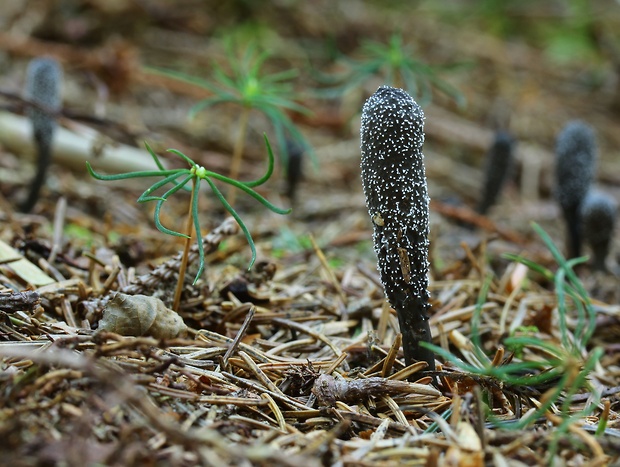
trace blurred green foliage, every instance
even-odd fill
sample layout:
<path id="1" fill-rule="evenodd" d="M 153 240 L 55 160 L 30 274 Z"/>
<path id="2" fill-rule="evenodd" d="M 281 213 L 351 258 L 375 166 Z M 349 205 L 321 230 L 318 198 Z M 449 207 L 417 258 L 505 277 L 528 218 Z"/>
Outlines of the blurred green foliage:
<path id="1" fill-rule="evenodd" d="M 162 69 L 149 69 L 155 73 L 161 74 L 207 89 L 213 95 L 198 102 L 190 109 L 190 118 L 208 108 L 221 104 L 236 104 L 247 111 L 255 110 L 264 114 L 273 126 L 280 154 L 286 155 L 288 151 L 286 141 L 288 136 L 306 150 L 311 150 L 310 144 L 289 117 L 287 111 L 295 112 L 307 115 L 311 113 L 308 108 L 297 102 L 297 95 L 291 81 L 298 76 L 297 70 L 291 69 L 274 73 L 264 73 L 265 63 L 270 56 L 268 52 L 259 50 L 254 43 L 237 43 L 234 36 L 224 40 L 225 48 L 225 63 L 213 62 L 210 77 L 199 77 L 172 70 Z M 233 179 L 238 174 L 232 173 Z M 244 127 L 241 134 L 245 134 Z M 236 31 L 243 36 L 242 32 Z"/>
<path id="2" fill-rule="evenodd" d="M 594 36 L 598 21 L 605 20 L 594 12 L 604 10 L 604 5 L 588 0 L 558 0 L 543 2 L 536 0 L 474 0 L 472 1 L 446 2 L 424 2 L 424 7 L 439 14 L 442 19 L 462 25 L 464 21 L 473 26 L 503 39 L 522 39 L 533 46 L 543 49 L 550 59 L 558 63 L 577 62 L 585 60 L 596 60 L 600 55 Z"/>
<path id="3" fill-rule="evenodd" d="M 379 77 L 383 84 L 404 89 L 415 98 L 419 104 L 423 105 L 431 101 L 433 88 L 443 93 L 455 100 L 460 107 L 465 107 L 465 99 L 459 90 L 438 76 L 442 67 L 431 66 L 416 58 L 416 54 L 411 46 L 403 42 L 402 34 L 396 33 L 391 35 L 387 43 L 376 41 L 364 41 L 358 51 L 353 54 L 356 58 L 341 55 L 340 60 L 346 70 L 343 74 L 321 77 L 323 82 L 333 86 L 323 93 L 329 97 L 337 96 L 370 80 Z"/>

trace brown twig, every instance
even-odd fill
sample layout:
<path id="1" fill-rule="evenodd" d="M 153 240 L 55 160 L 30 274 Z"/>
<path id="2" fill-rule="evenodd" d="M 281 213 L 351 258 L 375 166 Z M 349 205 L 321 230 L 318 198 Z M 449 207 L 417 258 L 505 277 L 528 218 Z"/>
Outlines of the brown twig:
<path id="1" fill-rule="evenodd" d="M 435 200 L 431 200 L 430 206 L 432 210 L 450 218 L 476 226 L 488 232 L 495 233 L 504 239 L 521 246 L 527 245 L 527 239 L 516 232 L 510 230 L 495 224 L 492 220 L 485 216 L 478 214 L 471 208 L 460 206 L 455 206 Z"/>

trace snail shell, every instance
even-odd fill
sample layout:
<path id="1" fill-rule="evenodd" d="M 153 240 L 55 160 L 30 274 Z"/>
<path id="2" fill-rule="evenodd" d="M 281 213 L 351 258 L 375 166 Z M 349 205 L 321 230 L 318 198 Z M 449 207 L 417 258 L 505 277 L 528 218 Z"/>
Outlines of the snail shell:
<path id="1" fill-rule="evenodd" d="M 118 292 L 103 310 L 103 316 L 99 323 L 99 329 L 127 336 L 150 336 L 161 339 L 170 339 L 186 333 L 187 328 L 181 317 L 174 311 L 167 308 L 160 299 L 143 295 L 129 295 Z"/>

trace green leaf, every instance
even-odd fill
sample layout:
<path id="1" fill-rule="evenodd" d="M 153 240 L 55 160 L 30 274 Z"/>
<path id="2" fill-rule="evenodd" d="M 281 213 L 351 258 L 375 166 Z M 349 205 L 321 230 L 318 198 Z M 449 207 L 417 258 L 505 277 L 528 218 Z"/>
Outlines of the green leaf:
<path id="1" fill-rule="evenodd" d="M 217 173 L 210 172 L 210 176 L 207 180 L 213 178 L 236 187 L 250 196 L 275 213 L 283 215 L 289 214 L 293 209 L 287 209 L 279 208 L 271 203 L 258 193 L 251 188 L 247 186 L 243 183 Z"/>
<path id="2" fill-rule="evenodd" d="M 263 136 L 265 144 L 267 149 L 268 157 L 268 165 L 267 170 L 263 176 L 257 180 L 245 182 L 239 182 L 248 187 L 252 187 L 259 186 L 263 184 L 270 178 L 273 173 L 274 167 L 274 157 L 272 149 L 267 137 L 266 133 L 264 133 Z"/>
<path id="3" fill-rule="evenodd" d="M 173 174 L 154 184 L 146 190 L 140 196 L 137 201 L 138 203 L 142 203 L 150 201 L 166 199 L 162 197 L 150 196 L 151 193 L 169 183 L 175 182 L 176 185 L 181 189 L 192 177 L 188 170 L 184 169 L 185 170 L 180 170 L 176 173 Z M 183 175 L 187 175 L 183 182 L 176 183 L 176 179 Z"/>
<path id="4" fill-rule="evenodd" d="M 242 230 L 251 249 L 252 257 L 249 265 L 247 270 L 250 270 L 254 263 L 256 259 L 257 254 L 254 242 L 250 233 L 247 227 L 233 207 L 230 205 L 221 192 L 213 182 L 213 181 L 208 178 L 206 180 L 210 186 L 213 192 L 227 211 L 230 213 L 237 222 Z"/>
<path id="5" fill-rule="evenodd" d="M 176 174 L 178 170 L 140 171 L 124 173 L 112 175 L 107 175 L 98 173 L 93 170 L 89 162 L 86 160 L 86 166 L 89 173 L 93 178 L 104 181 L 113 181 L 134 178 L 142 178 L 158 176 L 166 176 Z"/>

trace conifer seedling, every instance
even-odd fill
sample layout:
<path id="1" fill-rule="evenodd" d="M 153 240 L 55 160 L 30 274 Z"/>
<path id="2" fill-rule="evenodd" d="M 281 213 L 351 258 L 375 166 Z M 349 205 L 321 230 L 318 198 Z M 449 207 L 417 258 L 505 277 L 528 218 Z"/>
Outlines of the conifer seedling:
<path id="1" fill-rule="evenodd" d="M 85 163 L 91 176 L 99 180 L 110 181 L 139 178 L 161 177 L 161 179 L 144 191 L 137 201 L 141 203 L 155 201 L 154 220 L 157 229 L 166 234 L 186 238 L 185 252 L 179 276 L 173 309 L 178 308 L 193 229 L 198 237 L 199 267 L 193 282 L 195 284 L 204 270 L 205 260 L 198 208 L 198 198 L 201 181 L 205 181 L 226 210 L 230 213 L 240 226 L 251 248 L 252 256 L 248 270 L 252 267 L 256 259 L 256 248 L 249 230 L 239 215 L 217 186 L 215 181 L 223 182 L 247 194 L 275 213 L 280 214 L 288 214 L 292 210 L 278 208 L 254 190 L 253 188 L 262 185 L 271 177 L 274 167 L 274 156 L 268 140 L 265 134 L 264 138 L 268 154 L 268 169 L 262 177 L 254 181 L 242 182 L 209 170 L 199 165 L 178 150 L 170 149 L 168 151 L 180 157 L 188 164 L 190 168 L 165 169 L 155 152 L 146 144 L 147 149 L 153 158 L 159 170 L 133 172 L 110 175 L 101 174 L 94 171 L 89 162 Z M 160 213 L 164 203 L 170 196 L 185 188 L 191 182 L 192 184 L 190 205 L 187 220 L 186 232 L 182 233 L 163 226 L 160 219 Z M 173 186 L 159 196 L 152 194 L 170 184 Z"/>
<path id="2" fill-rule="evenodd" d="M 213 96 L 196 103 L 190 110 L 190 118 L 203 110 L 218 105 L 228 103 L 240 106 L 241 111 L 237 136 L 234 146 L 229 175 L 230 179 L 237 179 L 240 172 L 249 120 L 250 112 L 256 110 L 264 114 L 273 127 L 280 152 L 286 157 L 287 153 L 286 134 L 307 151 L 310 147 L 309 143 L 288 116 L 286 110 L 309 115 L 309 110 L 295 101 L 291 81 L 297 74 L 296 70 L 290 70 L 269 74 L 263 73 L 263 66 L 270 54 L 263 52 L 258 52 L 255 47 L 247 46 L 241 56 L 234 49 L 230 41 L 227 45 L 227 69 L 217 64 L 213 64 L 213 74 L 211 79 L 204 79 L 169 70 L 152 70 L 204 88 L 212 92 Z M 229 203 L 234 206 L 234 192 L 230 192 Z"/>
<path id="3" fill-rule="evenodd" d="M 365 41 L 360 48 L 359 53 L 360 58 L 356 59 L 344 58 L 343 63 L 349 70 L 340 76 L 332 77 L 329 81 L 343 83 L 334 87 L 328 94 L 340 94 L 349 89 L 357 87 L 373 78 L 381 77 L 383 82 L 391 86 L 401 87 L 422 103 L 431 101 L 433 87 L 455 100 L 460 107 L 465 107 L 465 98 L 461 92 L 440 77 L 437 68 L 417 59 L 413 49 L 403 42 L 402 34 L 396 33 L 389 38 L 387 43 L 376 41 Z"/>

